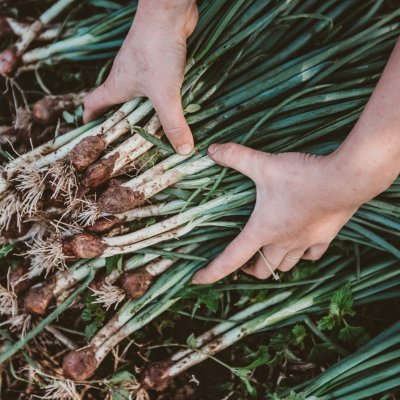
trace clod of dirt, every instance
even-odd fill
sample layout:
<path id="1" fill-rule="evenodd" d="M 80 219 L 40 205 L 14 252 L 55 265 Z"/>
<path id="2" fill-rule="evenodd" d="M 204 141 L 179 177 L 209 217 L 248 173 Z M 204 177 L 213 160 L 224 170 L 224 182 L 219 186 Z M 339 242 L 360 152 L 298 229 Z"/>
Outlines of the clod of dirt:
<path id="1" fill-rule="evenodd" d="M 143 267 L 133 272 L 126 273 L 121 277 L 120 282 L 121 287 L 129 298 L 134 299 L 141 297 L 147 291 L 150 286 L 154 276 L 147 272 L 146 268 Z"/>
<path id="2" fill-rule="evenodd" d="M 106 148 L 106 143 L 102 135 L 94 136 L 87 137 L 81 140 L 71 151 L 69 155 L 70 160 L 72 164 L 77 171 L 82 171 L 95 161 L 98 160 L 97 159 Z"/>
<path id="3" fill-rule="evenodd" d="M 42 316 L 46 314 L 48 307 L 54 296 L 53 292 L 55 284 L 54 281 L 50 281 L 43 284 L 36 285 L 30 288 L 25 296 L 24 303 L 26 311 L 30 314 Z"/>
<path id="4" fill-rule="evenodd" d="M 126 221 L 124 220 L 114 216 L 110 216 L 108 217 L 104 217 L 100 218 L 91 226 L 87 228 L 87 230 L 93 233 L 102 233 L 107 232 L 113 229 L 122 225 Z"/>
<path id="5" fill-rule="evenodd" d="M 101 238 L 87 233 L 80 233 L 65 239 L 63 243 L 63 252 L 66 256 L 70 257 L 79 258 L 93 258 L 98 257 L 102 255 L 107 246 L 103 243 Z"/>
<path id="6" fill-rule="evenodd" d="M 96 188 L 111 178 L 111 176 L 115 162 L 119 155 L 118 153 L 99 161 L 90 167 L 85 171 L 80 183 L 83 187 L 92 189 Z"/>
<path id="7" fill-rule="evenodd" d="M 112 182 L 108 189 L 106 189 L 100 197 L 98 203 L 99 209 L 104 212 L 112 214 L 117 214 L 125 212 L 131 210 L 140 205 L 144 202 L 144 197 L 143 193 L 139 192 L 123 186 L 116 181 L 112 181 Z"/>
<path id="8" fill-rule="evenodd" d="M 166 360 L 154 363 L 149 366 L 143 373 L 141 382 L 144 389 L 150 389 L 154 390 L 159 391 L 166 389 L 172 380 L 172 379 L 168 374 L 169 369 L 172 364 L 171 360 Z"/>
<path id="9" fill-rule="evenodd" d="M 0 74 L 5 77 L 11 77 L 16 71 L 18 67 L 19 61 L 18 52 L 16 48 L 14 47 L 9 47 L 11 48 L 5 50 L 1 53 L 0 54 Z"/>
<path id="10" fill-rule="evenodd" d="M 72 379 L 78 381 L 83 381 L 89 379 L 95 372 L 97 367 L 97 363 L 94 352 L 92 348 L 88 347 L 83 349 L 70 351 L 64 358 L 63 363 L 63 371 L 66 378 Z"/>

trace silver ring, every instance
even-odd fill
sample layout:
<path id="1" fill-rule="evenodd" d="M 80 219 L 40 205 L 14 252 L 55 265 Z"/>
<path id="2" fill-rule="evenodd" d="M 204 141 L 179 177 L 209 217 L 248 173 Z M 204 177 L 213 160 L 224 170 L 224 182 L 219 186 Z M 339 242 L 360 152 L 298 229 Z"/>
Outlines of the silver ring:
<path id="1" fill-rule="evenodd" d="M 301 257 L 291 255 L 289 252 L 286 256 L 288 258 L 292 260 L 298 261 L 303 257 L 299 256 Z"/>

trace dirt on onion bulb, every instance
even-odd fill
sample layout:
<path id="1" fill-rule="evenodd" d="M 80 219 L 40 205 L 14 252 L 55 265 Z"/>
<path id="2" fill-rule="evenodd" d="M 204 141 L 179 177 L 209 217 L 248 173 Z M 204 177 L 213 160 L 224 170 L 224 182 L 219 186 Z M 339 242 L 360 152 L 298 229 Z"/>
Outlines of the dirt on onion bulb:
<path id="1" fill-rule="evenodd" d="M 52 95 L 46 96 L 35 103 L 32 109 L 32 117 L 34 121 L 38 124 L 46 126 L 57 124 L 57 120 L 62 116 L 63 111 L 71 112 L 75 110 L 75 108 L 82 104 L 83 99 L 87 92 L 82 92 L 80 93 L 72 93 L 60 95 Z"/>
<path id="2" fill-rule="evenodd" d="M 46 314 L 47 309 L 50 303 L 54 296 L 53 289 L 54 291 L 55 284 L 54 280 L 50 278 L 44 285 L 40 284 L 34 286 L 30 288 L 25 297 L 24 302 L 25 307 L 26 311 L 30 314 L 42 316 Z"/>

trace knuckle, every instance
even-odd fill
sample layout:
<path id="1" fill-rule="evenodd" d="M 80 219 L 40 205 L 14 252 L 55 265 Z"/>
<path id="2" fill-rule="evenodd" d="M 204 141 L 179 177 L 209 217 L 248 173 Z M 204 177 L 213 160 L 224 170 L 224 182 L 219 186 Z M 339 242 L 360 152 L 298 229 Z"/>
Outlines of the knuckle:
<path id="1" fill-rule="evenodd" d="M 180 126 L 175 126 L 177 127 L 163 127 L 164 131 L 164 132 L 167 136 L 171 136 L 175 137 L 182 136 L 180 135 L 184 134 L 184 128 Z"/>

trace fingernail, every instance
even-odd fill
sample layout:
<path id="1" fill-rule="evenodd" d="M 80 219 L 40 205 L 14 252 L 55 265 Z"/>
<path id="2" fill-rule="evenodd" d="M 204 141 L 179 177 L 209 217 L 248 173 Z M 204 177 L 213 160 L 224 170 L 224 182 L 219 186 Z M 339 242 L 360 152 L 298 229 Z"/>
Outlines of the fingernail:
<path id="1" fill-rule="evenodd" d="M 216 153 L 218 146 L 217 144 L 213 144 L 208 147 L 208 152 L 210 155 L 214 155 Z"/>
<path id="2" fill-rule="evenodd" d="M 179 154 L 182 155 L 187 155 L 191 153 L 192 149 L 192 148 L 191 144 L 187 143 L 180 145 L 177 149 Z"/>

